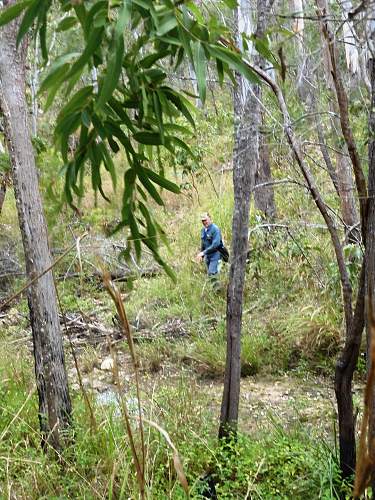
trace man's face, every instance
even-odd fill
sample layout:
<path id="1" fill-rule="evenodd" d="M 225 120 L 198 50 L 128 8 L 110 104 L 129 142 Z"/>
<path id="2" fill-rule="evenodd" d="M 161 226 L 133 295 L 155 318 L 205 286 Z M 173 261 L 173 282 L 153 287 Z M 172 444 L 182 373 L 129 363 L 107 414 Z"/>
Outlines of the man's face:
<path id="1" fill-rule="evenodd" d="M 204 218 L 206 219 L 202 219 L 202 223 L 206 229 L 211 223 L 211 221 L 209 217 Z"/>

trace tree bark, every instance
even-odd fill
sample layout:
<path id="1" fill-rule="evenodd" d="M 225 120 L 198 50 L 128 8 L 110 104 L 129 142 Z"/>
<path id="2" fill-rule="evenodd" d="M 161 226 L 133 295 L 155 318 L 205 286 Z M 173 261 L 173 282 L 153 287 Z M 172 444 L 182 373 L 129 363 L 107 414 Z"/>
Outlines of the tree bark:
<path id="1" fill-rule="evenodd" d="M 353 410 L 352 387 L 353 374 L 356 367 L 359 354 L 362 334 L 365 323 L 364 311 L 365 307 L 365 271 L 366 265 L 364 260 L 359 280 L 359 285 L 355 310 L 351 324 L 347 328 L 345 346 L 336 363 L 335 376 L 335 392 L 337 403 L 339 430 L 339 440 L 340 466 L 343 479 L 350 477 L 355 472 L 356 456 L 355 419 Z"/>
<path id="2" fill-rule="evenodd" d="M 254 179 L 258 161 L 258 142 L 260 119 L 260 110 L 258 97 L 259 91 L 259 85 L 254 85 L 246 94 L 244 99 L 242 76 L 236 74 L 237 84 L 234 90 L 235 138 L 233 160 L 234 208 L 232 226 L 232 257 L 227 294 L 226 328 L 227 332 L 227 342 L 226 365 L 224 380 L 224 388 L 221 409 L 219 433 L 219 438 L 227 438 L 236 434 L 237 428 L 240 388 L 241 357 L 241 333 L 243 294 L 245 282 L 249 219 L 250 197 L 254 183 Z M 235 23 L 238 35 L 238 27 L 239 7 L 235 14 Z"/>
<path id="3" fill-rule="evenodd" d="M 354 196 L 354 186 L 352 173 L 349 162 L 347 158 L 349 145 L 353 142 L 352 139 L 348 139 L 348 133 L 346 133 L 345 142 L 347 144 L 342 145 L 342 136 L 336 139 L 335 147 L 339 151 L 336 155 L 336 173 L 337 185 L 334 183 L 339 195 L 342 218 L 345 228 L 345 242 L 359 244 L 361 237 L 361 233 L 359 225 L 359 218 Z M 323 57 L 324 77 L 328 87 L 331 91 L 336 93 L 330 103 L 332 128 L 335 136 L 338 130 L 345 133 L 341 126 L 342 122 L 341 117 L 347 115 L 347 100 L 345 100 L 346 94 L 336 62 L 337 58 L 337 50 L 331 33 L 329 40 L 327 34 L 330 29 L 328 22 L 320 22 L 320 31 L 323 49 Z M 317 0 L 316 3 L 321 13 L 328 14 L 328 5 L 326 0 Z M 348 118 L 345 116 L 346 129 L 349 128 Z M 328 152 L 324 155 L 323 151 L 321 148 L 325 161 Z M 329 165 L 326 160 L 327 167 L 330 173 Z"/>
<path id="4" fill-rule="evenodd" d="M 346 154 L 347 152 L 346 147 L 342 147 L 340 152 L 336 153 L 336 168 L 339 187 L 341 211 L 343 221 L 345 225 L 345 239 L 346 243 L 359 244 L 361 240 L 361 235 L 359 225 L 359 220 L 356 205 L 355 206 L 353 179 L 351 169 L 351 164 Z"/>
<path id="5" fill-rule="evenodd" d="M 269 185 L 259 188 L 254 191 L 254 199 L 255 207 L 263 213 L 266 219 L 271 220 L 276 216 L 276 208 L 274 194 L 274 189 L 271 183 L 272 179 L 269 157 L 269 149 L 266 134 L 259 129 L 258 145 L 259 147 L 257 170 L 255 176 L 255 185 L 270 183 Z M 274 0 L 258 0 L 257 11 L 258 16 L 256 30 L 255 34 L 257 38 L 262 39 L 267 28 L 270 12 Z M 269 63 L 257 53 L 254 58 L 255 62 L 260 68 L 265 69 Z M 257 97 L 262 101 L 262 86 L 259 86 Z M 261 116 L 262 129 L 264 122 L 264 112 Z M 249 142 L 253 139 L 249 134 Z"/>
<path id="6" fill-rule="evenodd" d="M 47 231 L 38 184 L 38 177 L 30 135 L 28 120 L 28 109 L 25 97 L 25 65 L 26 45 L 22 44 L 16 49 L 16 39 L 18 28 L 18 22 L 13 22 L 0 29 L 0 107 L 5 121 L 5 134 L 11 161 L 12 172 L 19 222 L 22 236 L 28 280 L 33 278 L 51 265 L 51 258 L 48 242 Z M 56 448 L 61 447 L 61 431 L 69 425 L 71 418 L 71 405 L 65 368 L 62 338 L 59 322 L 56 295 L 52 272 L 50 271 L 32 285 L 28 291 L 28 300 L 34 347 L 35 371 L 39 400 L 39 415 L 43 444 L 49 444 Z M 16 0 L 8 0 L 5 4 L 13 4 Z"/>
<path id="7" fill-rule="evenodd" d="M 254 191 L 254 199 L 255 207 L 262 212 L 267 220 L 273 220 L 276 216 L 276 209 L 272 179 L 271 168 L 269 156 L 269 149 L 267 139 L 265 134 L 261 132 L 259 135 L 259 157 L 258 166 L 255 177 L 255 185 L 257 186 L 268 183 L 270 184 L 268 185 L 260 187 Z"/>
<path id="8" fill-rule="evenodd" d="M 370 79 L 372 92 L 371 93 L 371 103 L 369 115 L 369 144 L 368 153 L 369 157 L 368 188 L 368 194 L 366 238 L 366 288 L 368 299 L 372 301 L 371 307 L 367 303 L 367 312 L 366 316 L 369 323 L 370 313 L 375 311 L 375 214 L 375 60 L 370 58 Z M 372 398 L 370 398 L 369 419 L 369 431 L 368 442 L 372 443 L 375 437 L 375 401 L 374 388 L 372 388 Z M 367 323 L 367 342 L 368 368 L 370 368 L 370 364 L 375 362 L 371 357 L 371 342 L 375 342 L 375 338 L 371 338 L 371 326 Z M 375 492 L 375 480 L 374 461 L 375 450 L 372 448 L 370 458 L 372 461 L 372 484 L 373 496 Z"/>

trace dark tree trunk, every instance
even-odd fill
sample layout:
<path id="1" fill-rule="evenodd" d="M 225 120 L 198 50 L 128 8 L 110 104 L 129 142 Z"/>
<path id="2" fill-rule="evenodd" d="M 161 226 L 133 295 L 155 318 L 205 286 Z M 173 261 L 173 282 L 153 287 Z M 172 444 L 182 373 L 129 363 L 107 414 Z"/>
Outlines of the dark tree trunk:
<path id="1" fill-rule="evenodd" d="M 351 476 L 355 472 L 356 454 L 355 419 L 353 410 L 352 387 L 353 374 L 356 367 L 359 354 L 362 334 L 365 323 L 364 313 L 365 305 L 365 270 L 366 266 L 364 260 L 360 275 L 356 306 L 351 324 L 347 327 L 347 331 L 344 348 L 336 364 L 335 377 L 335 392 L 337 403 L 338 412 L 339 432 L 340 466 L 343 479 Z"/>
<path id="2" fill-rule="evenodd" d="M 13 181 L 18 214 L 24 249 L 27 275 L 30 280 L 41 273 L 52 264 L 48 242 L 47 231 L 38 184 L 38 177 L 28 123 L 28 109 L 25 97 L 25 60 L 26 48 L 24 44 L 17 51 L 16 42 L 18 24 L 14 22 L 0 28 L 0 108 L 4 118 L 6 139 L 11 161 Z M 48 443 L 57 449 L 61 444 L 61 430 L 69 425 L 71 417 L 71 405 L 65 368 L 62 338 L 59 322 L 56 295 L 52 272 L 50 271 L 34 282 L 28 291 L 28 299 L 34 346 L 35 370 L 39 401 L 39 412 L 41 429 L 44 444 Z M 15 3 L 14 0 L 8 0 L 8 4 Z"/>
<path id="3" fill-rule="evenodd" d="M 372 301 L 371 308 L 372 312 L 375 311 L 375 60 L 371 59 L 369 64 L 370 70 L 371 92 L 371 103 L 369 115 L 369 157 L 368 190 L 367 221 L 366 234 L 366 283 L 368 300 Z M 368 438 L 370 443 L 375 439 L 375 397 L 373 393 L 370 399 L 369 418 L 369 434 Z M 375 341 L 371 336 L 371 331 L 369 323 L 367 326 L 367 341 L 368 369 L 370 369 L 371 363 L 375 363 L 374 359 L 371 360 L 371 351 L 370 344 Z M 375 474 L 373 468 L 372 473 L 372 480 L 371 485 L 374 497 L 375 489 Z M 374 461 L 375 449 L 370 449 L 371 454 L 370 459 Z M 370 310 L 365 317 L 369 318 Z M 375 38 L 374 34 L 372 38 Z"/>

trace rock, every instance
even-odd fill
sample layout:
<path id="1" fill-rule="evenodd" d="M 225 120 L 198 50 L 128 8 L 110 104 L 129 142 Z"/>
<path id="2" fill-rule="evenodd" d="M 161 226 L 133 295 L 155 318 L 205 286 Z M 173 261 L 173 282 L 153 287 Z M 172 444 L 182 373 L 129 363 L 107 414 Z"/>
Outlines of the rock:
<path id="1" fill-rule="evenodd" d="M 94 379 L 92 383 L 92 388 L 96 390 L 100 393 L 106 391 L 107 389 L 107 384 L 100 380 Z"/>
<path id="2" fill-rule="evenodd" d="M 104 359 L 101 364 L 100 369 L 106 371 L 112 371 L 112 370 L 114 366 L 114 362 L 112 358 L 110 357 L 108 357 Z"/>

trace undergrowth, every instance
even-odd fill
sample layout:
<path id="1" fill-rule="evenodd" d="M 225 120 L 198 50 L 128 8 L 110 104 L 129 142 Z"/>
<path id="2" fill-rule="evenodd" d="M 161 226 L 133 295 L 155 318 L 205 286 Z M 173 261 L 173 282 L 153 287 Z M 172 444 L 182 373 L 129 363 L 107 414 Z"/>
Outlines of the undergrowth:
<path id="1" fill-rule="evenodd" d="M 210 410 L 209 395 L 185 373 L 173 381 L 161 380 L 145 388 L 143 410 L 147 419 L 157 422 L 168 432 L 179 452 L 190 487 L 191 498 L 199 499 L 210 478 L 214 485 L 219 499 L 252 498 L 266 499 L 273 498 L 339 499 L 340 485 L 336 454 L 319 434 L 310 435 L 298 424 L 287 429 L 270 413 L 270 431 L 266 434 L 259 433 L 255 435 L 240 434 L 236 442 L 219 444 L 216 435 L 216 414 Z M 107 406 L 100 406 L 93 400 L 98 426 L 97 430 L 90 429 L 88 415 L 79 392 L 74 394 L 74 426 L 70 444 L 59 456 L 41 451 L 36 408 L 37 403 L 29 365 L 21 362 L 17 368 L 2 357 L 0 361 L 1 386 L 0 413 L 0 461 L 0 490 L 3 497 L 27 499 L 58 498 L 137 498 L 137 487 L 124 425 L 115 400 Z M 177 479 L 170 450 L 163 437 L 153 427 L 146 427 L 146 494 L 149 499 L 186 498 Z"/>

